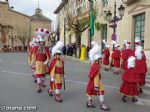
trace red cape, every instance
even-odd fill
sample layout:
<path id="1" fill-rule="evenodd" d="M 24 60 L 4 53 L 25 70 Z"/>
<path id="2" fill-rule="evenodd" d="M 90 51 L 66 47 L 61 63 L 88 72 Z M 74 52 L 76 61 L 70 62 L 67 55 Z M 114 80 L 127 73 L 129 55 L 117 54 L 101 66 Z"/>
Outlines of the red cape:
<path id="1" fill-rule="evenodd" d="M 50 63 L 49 68 L 49 74 L 51 72 L 56 63 L 57 59 L 55 58 L 53 58 Z"/>
<path id="2" fill-rule="evenodd" d="M 97 91 L 95 91 L 94 86 L 94 78 L 98 73 L 99 71 L 100 73 L 100 65 L 98 63 L 94 63 L 91 67 L 89 75 L 89 81 L 87 85 L 86 92 L 88 95 L 97 95 Z"/>

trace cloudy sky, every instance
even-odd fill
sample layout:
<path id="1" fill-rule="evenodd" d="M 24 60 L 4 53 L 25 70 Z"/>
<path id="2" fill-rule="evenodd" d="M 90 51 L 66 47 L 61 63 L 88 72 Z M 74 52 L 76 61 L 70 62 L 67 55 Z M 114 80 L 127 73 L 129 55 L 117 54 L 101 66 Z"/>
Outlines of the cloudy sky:
<path id="1" fill-rule="evenodd" d="M 14 10 L 25 13 L 26 14 L 31 16 L 32 15 L 35 13 L 35 8 L 37 8 L 38 4 L 38 0 L 9 0 L 10 6 L 13 6 L 14 8 Z M 39 0 L 39 6 L 42 10 L 44 15 L 49 18 L 53 21 L 53 25 L 55 22 L 56 16 L 53 14 L 54 10 L 55 10 L 62 0 Z"/>

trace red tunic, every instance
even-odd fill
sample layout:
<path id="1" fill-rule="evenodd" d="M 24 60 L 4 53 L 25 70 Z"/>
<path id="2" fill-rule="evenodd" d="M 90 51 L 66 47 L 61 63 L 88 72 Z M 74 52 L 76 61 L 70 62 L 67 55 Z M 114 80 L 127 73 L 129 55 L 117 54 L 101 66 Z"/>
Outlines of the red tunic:
<path id="1" fill-rule="evenodd" d="M 97 91 L 95 91 L 94 87 L 95 89 L 94 84 L 94 77 L 96 77 L 96 76 L 100 71 L 100 65 L 97 63 L 93 63 L 93 65 L 91 67 L 90 72 L 88 78 L 89 76 L 89 80 L 87 85 L 86 92 L 88 95 L 97 95 Z"/>
<path id="2" fill-rule="evenodd" d="M 50 58 L 49 48 L 48 47 L 44 47 L 42 52 L 41 50 L 40 52 L 40 47 L 38 46 L 37 45 L 34 49 L 34 54 L 37 62 L 38 61 L 44 61 L 42 62 L 46 61 L 47 57 L 49 60 Z"/>
<path id="3" fill-rule="evenodd" d="M 36 46 L 35 48 L 34 46 L 34 54 L 33 52 L 34 58 L 33 56 L 34 59 L 33 60 L 35 61 L 35 65 L 36 69 L 35 71 L 37 75 L 41 75 L 42 74 L 43 75 L 47 73 L 48 71 L 48 67 L 49 66 L 45 65 L 44 64 L 45 61 L 49 62 L 50 58 L 49 48 L 44 46 L 42 49 L 40 46 Z"/>
<path id="4" fill-rule="evenodd" d="M 105 65 L 109 65 L 109 61 L 110 53 L 109 49 L 104 49 L 103 54 L 104 54 L 103 63 Z"/>
<path id="5" fill-rule="evenodd" d="M 145 52 L 141 52 L 143 53 L 142 59 L 140 60 L 136 60 L 137 66 L 137 71 L 140 77 L 140 80 L 139 84 L 140 86 L 144 86 L 145 84 L 146 75 L 147 71 L 146 57 L 144 53 Z"/>
<path id="6" fill-rule="evenodd" d="M 126 49 L 122 51 L 122 61 L 123 59 L 122 65 L 122 69 L 125 70 L 127 69 L 127 62 L 128 58 L 132 55 L 132 50 L 130 49 Z"/>
<path id="7" fill-rule="evenodd" d="M 115 49 L 112 54 L 113 62 L 113 66 L 119 68 L 120 66 L 120 62 L 121 54 L 120 50 L 116 49 Z"/>
<path id="8" fill-rule="evenodd" d="M 49 68 L 49 73 L 51 78 L 54 78 L 54 82 L 53 84 L 50 80 L 50 86 L 52 90 L 57 89 L 61 89 L 62 88 L 62 84 L 63 70 L 63 63 L 64 63 L 61 59 L 55 58 L 54 57 L 51 61 Z"/>
<path id="9" fill-rule="evenodd" d="M 127 96 L 138 96 L 139 94 L 139 92 L 138 87 L 139 89 L 138 85 L 140 78 L 138 74 L 137 73 L 137 67 L 133 68 L 127 69 L 129 68 L 127 68 L 122 77 L 123 83 L 121 85 L 120 89 L 120 93 L 121 93 Z"/>

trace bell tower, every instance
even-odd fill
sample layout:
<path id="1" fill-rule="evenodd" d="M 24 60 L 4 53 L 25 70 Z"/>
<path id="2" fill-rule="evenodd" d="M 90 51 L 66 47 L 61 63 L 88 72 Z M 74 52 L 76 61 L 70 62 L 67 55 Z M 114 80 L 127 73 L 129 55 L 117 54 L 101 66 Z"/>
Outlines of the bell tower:
<path id="1" fill-rule="evenodd" d="M 38 14 L 42 15 L 42 10 L 38 7 L 40 7 L 39 5 L 39 3 L 40 5 L 39 0 L 38 1 L 37 8 L 35 9 L 35 13 Z"/>

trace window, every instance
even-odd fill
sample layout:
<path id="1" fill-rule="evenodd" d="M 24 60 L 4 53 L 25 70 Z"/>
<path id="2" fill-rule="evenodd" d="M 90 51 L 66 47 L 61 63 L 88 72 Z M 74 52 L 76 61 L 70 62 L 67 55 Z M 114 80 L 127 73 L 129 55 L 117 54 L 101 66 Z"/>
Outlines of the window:
<path id="1" fill-rule="evenodd" d="M 104 24 L 103 27 L 102 31 L 103 29 L 102 33 L 102 37 L 103 39 L 101 40 L 105 39 L 103 40 L 107 41 L 107 24 Z"/>
<path id="2" fill-rule="evenodd" d="M 145 14 L 141 14 L 134 17 L 135 22 L 134 33 L 134 38 L 139 37 L 140 37 L 142 43 L 142 47 L 144 47 L 144 40 L 145 26 Z"/>
<path id="3" fill-rule="evenodd" d="M 107 43 L 107 24 L 104 24 L 102 27 L 102 40 L 105 40 Z M 102 50 L 104 48 L 104 44 L 102 42 Z"/>

